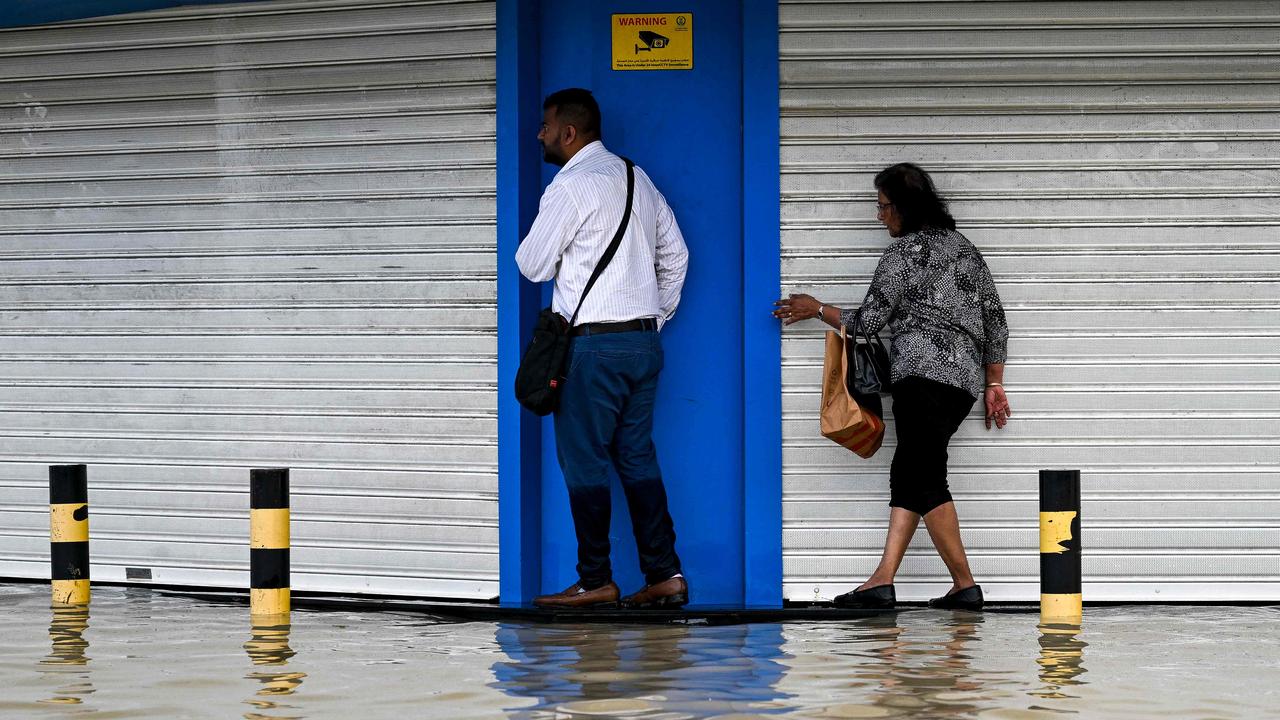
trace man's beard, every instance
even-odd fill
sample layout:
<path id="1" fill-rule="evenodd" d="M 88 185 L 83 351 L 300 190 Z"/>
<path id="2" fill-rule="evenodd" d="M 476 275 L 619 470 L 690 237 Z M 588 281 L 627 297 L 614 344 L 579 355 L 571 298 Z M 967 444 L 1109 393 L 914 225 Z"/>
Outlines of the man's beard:
<path id="1" fill-rule="evenodd" d="M 566 160 L 558 151 L 558 150 L 540 142 L 542 152 L 542 156 L 545 162 L 562 168 L 566 164 Z"/>

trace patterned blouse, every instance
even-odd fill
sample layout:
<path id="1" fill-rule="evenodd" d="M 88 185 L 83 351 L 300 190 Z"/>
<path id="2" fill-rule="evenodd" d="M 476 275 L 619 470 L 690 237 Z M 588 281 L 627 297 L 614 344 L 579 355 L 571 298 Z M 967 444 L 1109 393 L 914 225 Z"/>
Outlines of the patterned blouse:
<path id="1" fill-rule="evenodd" d="M 979 251 L 958 231 L 928 228 L 895 239 L 884 251 L 861 309 L 842 310 L 841 321 L 852 335 L 855 314 L 861 312 L 866 331 L 876 335 L 887 323 L 891 331 L 891 381 L 917 375 L 965 390 L 976 399 L 983 397 L 986 364 L 1005 362 L 1008 333 L 1004 310 L 989 270 Z"/>

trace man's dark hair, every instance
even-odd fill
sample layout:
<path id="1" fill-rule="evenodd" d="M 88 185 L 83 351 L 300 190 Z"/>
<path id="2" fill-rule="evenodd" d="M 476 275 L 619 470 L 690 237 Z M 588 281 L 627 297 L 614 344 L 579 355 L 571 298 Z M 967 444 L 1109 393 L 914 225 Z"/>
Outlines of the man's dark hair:
<path id="1" fill-rule="evenodd" d="M 555 108 L 557 118 L 561 123 L 574 126 L 580 134 L 590 139 L 599 139 L 601 135 L 601 114 L 599 106 L 590 90 L 579 88 L 570 88 L 557 91 L 548 96 L 544 102 L 543 110 Z"/>
<path id="2" fill-rule="evenodd" d="M 926 228 L 955 229 L 956 224 L 949 212 L 946 203 L 938 194 L 929 174 L 918 166 L 910 163 L 901 163 L 889 167 L 878 173 L 874 180 L 875 187 L 886 196 L 901 218 L 903 233 L 911 233 Z"/>

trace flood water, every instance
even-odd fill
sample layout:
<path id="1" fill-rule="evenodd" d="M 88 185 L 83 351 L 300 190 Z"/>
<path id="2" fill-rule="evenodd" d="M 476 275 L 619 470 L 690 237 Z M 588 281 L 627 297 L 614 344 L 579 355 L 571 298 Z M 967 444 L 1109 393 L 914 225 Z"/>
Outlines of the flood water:
<path id="1" fill-rule="evenodd" d="M 1280 608 L 1136 606 L 1086 609 L 1083 627 L 1039 627 L 1036 614 L 964 613 L 917 609 L 856 621 L 734 625 L 549 625 L 452 621 L 405 613 L 294 610 L 290 625 L 253 628 L 245 606 L 213 604 L 141 589 L 95 587 L 90 609 L 50 609 L 48 585 L 0 585 L 0 718 L 384 718 L 657 719 L 806 718 L 1259 718 L 1280 716 Z"/>

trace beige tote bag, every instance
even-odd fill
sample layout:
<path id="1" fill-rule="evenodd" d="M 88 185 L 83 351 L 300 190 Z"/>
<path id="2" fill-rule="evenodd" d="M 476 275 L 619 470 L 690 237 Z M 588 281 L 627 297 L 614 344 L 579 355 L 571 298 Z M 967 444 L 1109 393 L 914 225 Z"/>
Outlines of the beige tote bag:
<path id="1" fill-rule="evenodd" d="M 871 458 L 882 444 L 885 428 L 883 421 L 878 415 L 860 407 L 848 390 L 846 379 L 848 358 L 844 344 L 851 341 L 842 328 L 840 332 L 827 331 L 820 412 L 821 432 L 823 436 L 865 458 Z"/>

